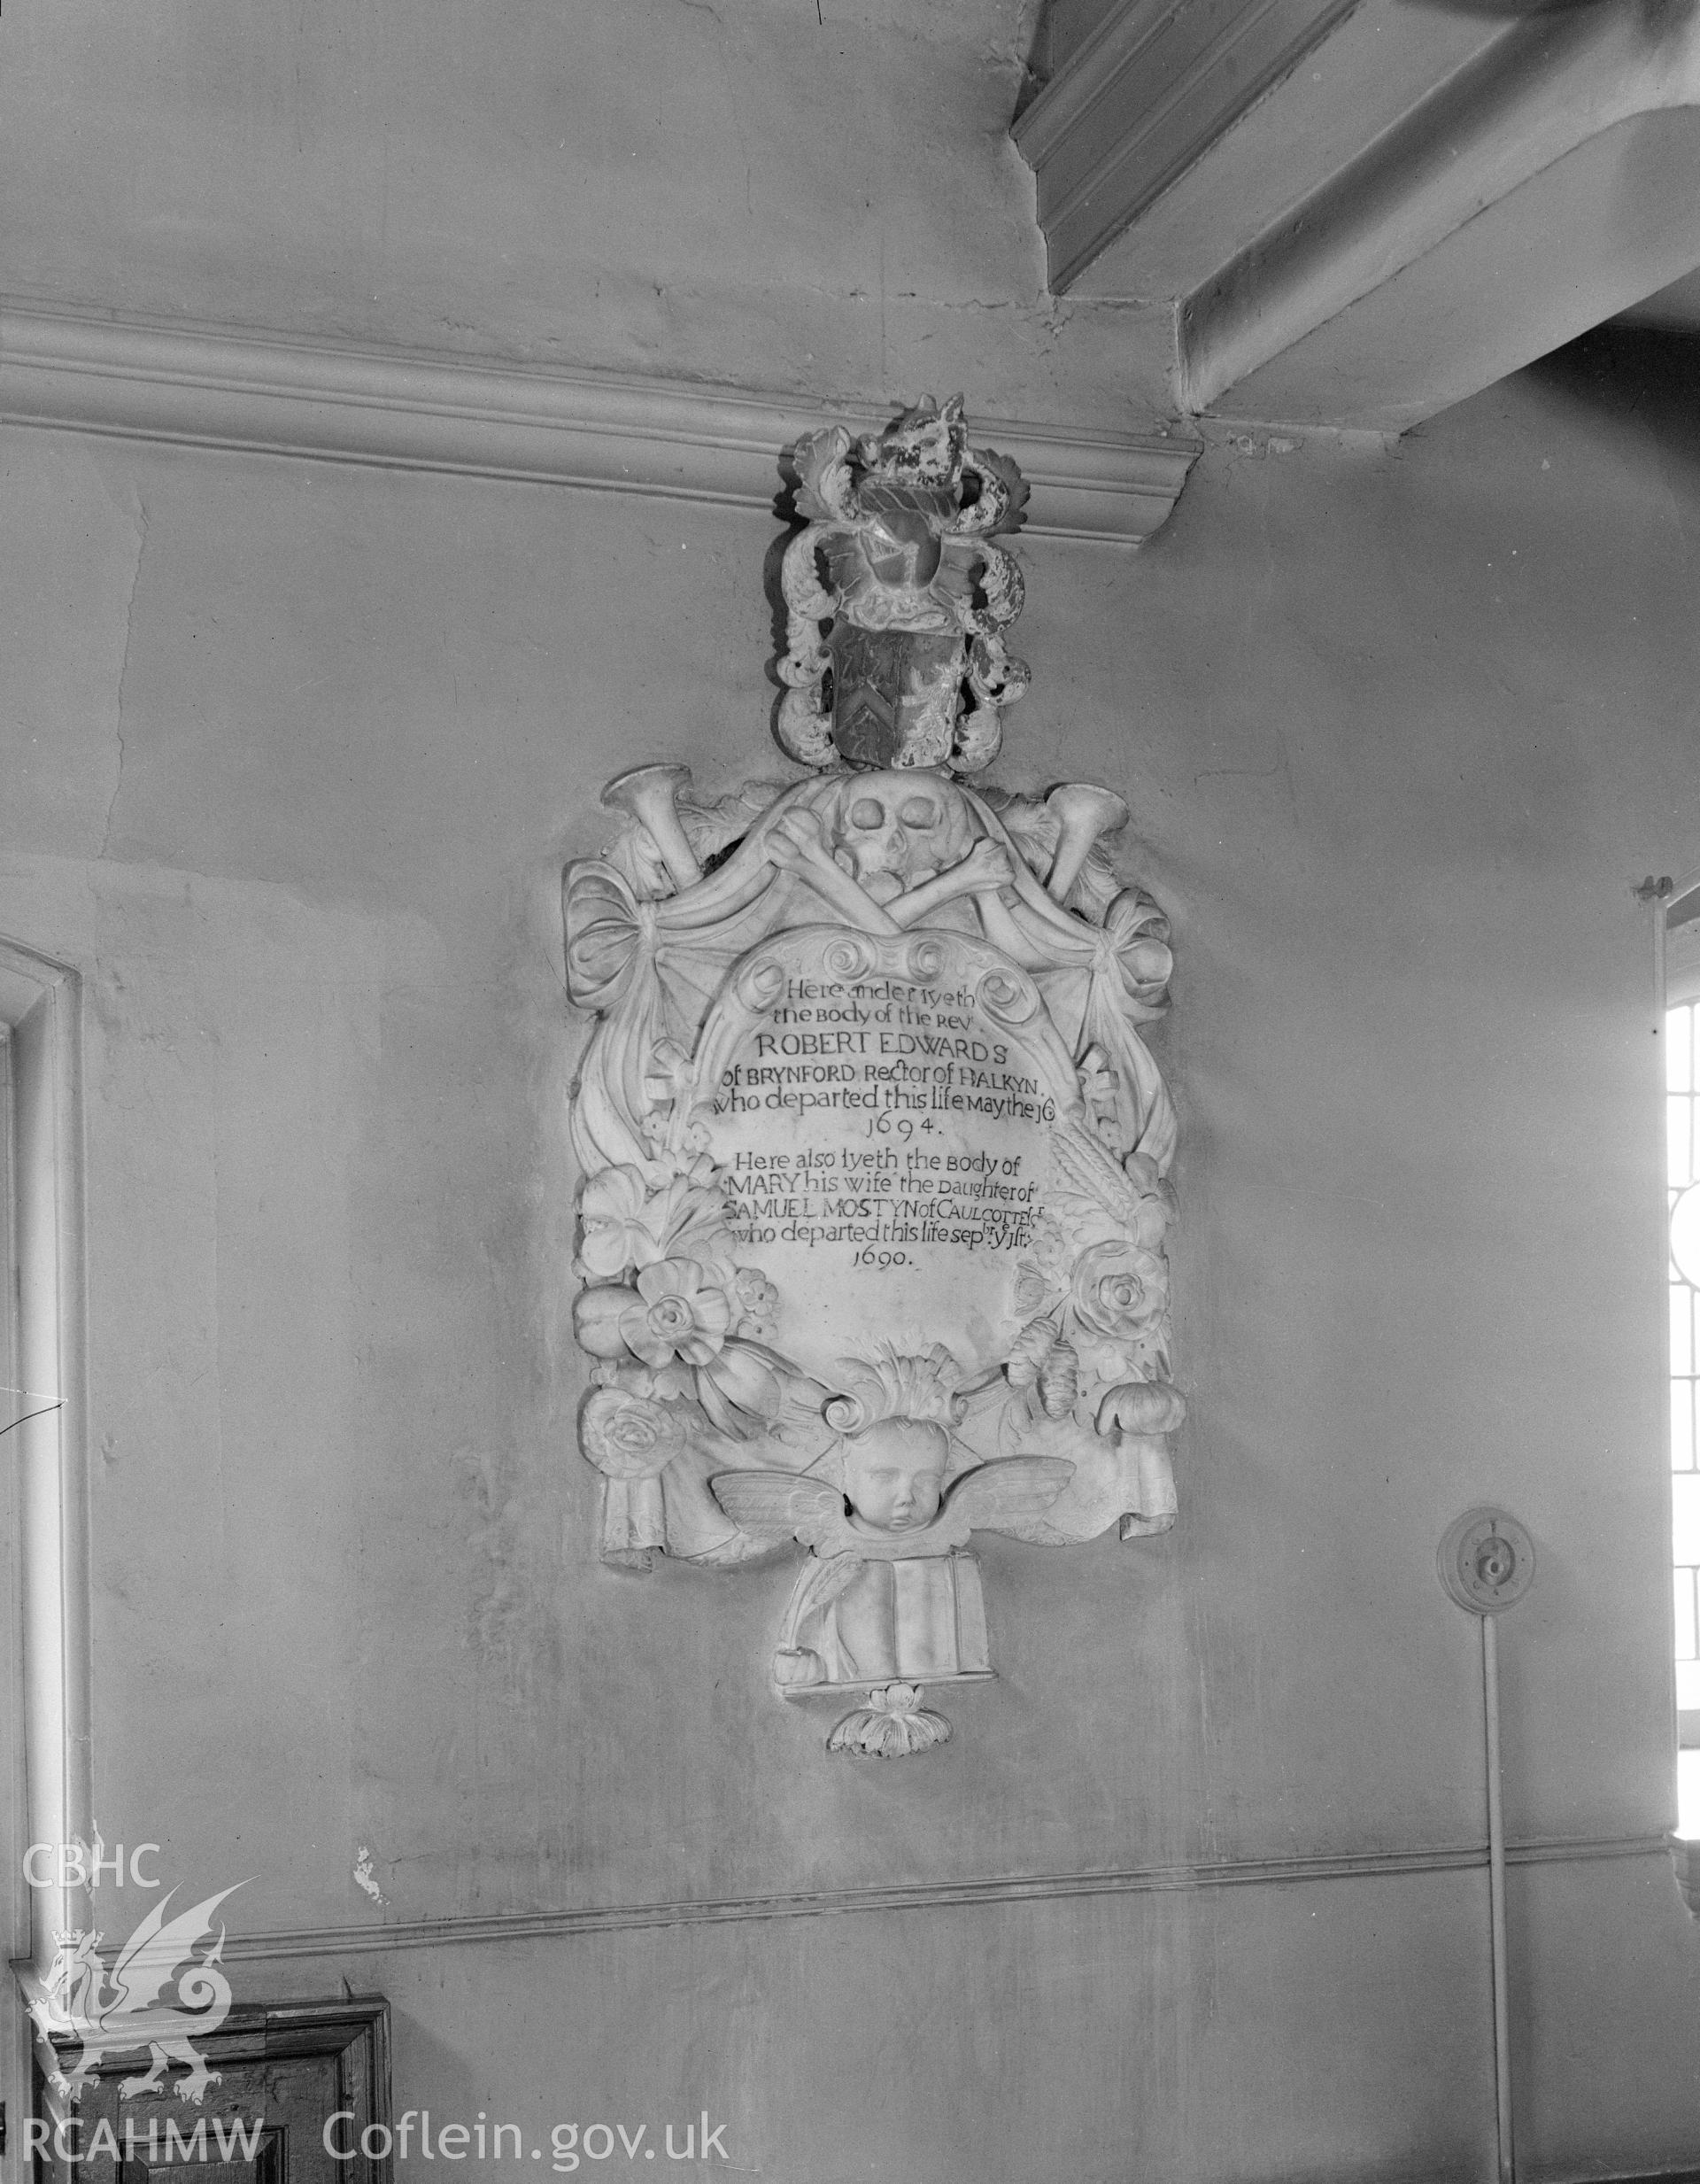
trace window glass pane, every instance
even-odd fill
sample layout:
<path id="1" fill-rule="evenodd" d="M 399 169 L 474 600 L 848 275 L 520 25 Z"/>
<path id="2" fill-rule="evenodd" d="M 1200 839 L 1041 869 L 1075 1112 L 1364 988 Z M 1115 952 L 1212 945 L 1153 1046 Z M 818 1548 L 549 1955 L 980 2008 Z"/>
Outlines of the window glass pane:
<path id="1" fill-rule="evenodd" d="M 1681 1751 L 1678 1755 L 1678 1793 L 1679 1813 L 1677 1833 L 1683 1840 L 1700 1836 L 1700 1749 Z"/>
<path id="2" fill-rule="evenodd" d="M 1689 1003 L 1666 1012 L 1667 1236 L 1670 1251 L 1670 1401 L 1673 1552 L 1673 1637 L 1678 1708 L 1686 1714 L 1700 1714 L 1700 1005 Z M 1682 1753 L 1679 1766 L 1680 1829 L 1700 1841 L 1700 1753 Z"/>
<path id="3" fill-rule="evenodd" d="M 1700 1184 L 1673 1194 L 1669 1218 L 1669 1239 L 1672 1261 L 1677 1274 L 1692 1285 L 1700 1284 Z"/>
<path id="4" fill-rule="evenodd" d="M 1676 1564 L 1700 1565 L 1700 1475 L 1690 1473 L 1675 1475 L 1673 1478 L 1673 1558 Z"/>

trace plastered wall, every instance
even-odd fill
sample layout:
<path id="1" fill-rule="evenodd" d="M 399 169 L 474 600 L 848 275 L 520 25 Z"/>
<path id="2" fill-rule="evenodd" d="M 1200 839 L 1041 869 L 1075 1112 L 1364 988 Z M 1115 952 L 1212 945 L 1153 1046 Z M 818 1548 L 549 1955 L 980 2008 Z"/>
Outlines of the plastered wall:
<path id="1" fill-rule="evenodd" d="M 550 365 L 609 368 L 816 396 L 972 385 L 985 414 L 1018 417 L 1165 409 L 1171 337 L 1165 304 L 1092 306 L 1047 295 L 1030 174 L 1008 132 L 1041 11 L 1034 0 L 513 0 L 473 9 L 447 0 L 299 0 L 282 12 L 252 0 L 156 0 L 143 12 L 92 0 L 14 0 L 0 36 L 0 179 L 10 213 L 0 257 L 5 291 L 35 303 L 288 330 L 294 335 Z"/>
<path id="2" fill-rule="evenodd" d="M 1170 526 L 1141 554 L 1032 541 L 1020 647 L 1035 670 L 1001 778 L 1109 780 L 1134 808 L 1124 855 L 1176 923 L 1175 1010 L 1155 1041 L 1180 1108 L 1178 1369 L 1194 1408 L 1178 1448 L 1182 1522 L 1166 1540 L 1050 1551 L 985 1541 L 1000 1683 L 955 1707 L 956 1741 L 900 1768 L 826 1762 L 816 1716 L 771 1697 L 764 1664 L 789 1573 L 614 1575 L 594 1561 L 595 1477 L 575 1452 L 567 1094 L 579 1039 L 561 986 L 560 866 L 600 842 L 599 784 L 644 756 L 683 758 L 709 791 L 788 771 L 769 739 L 767 519 L 647 500 L 11 432 L 3 439 L 1 930 L 85 976 L 95 1808 L 108 1840 L 158 1839 L 166 1876 L 205 1893 L 243 1877 L 232 1938 L 334 1929 L 317 1954 L 242 1957 L 243 1996 L 382 1989 L 397 2005 L 397 2106 L 522 2121 L 722 2118 L 735 2168 L 785 2184 L 1488 2177 L 1493 2158 L 1478 1643 L 1433 1576 L 1439 1534 L 1472 1501 L 1503 1500 L 1537 1539 L 1538 1584 L 1503 1634 L 1510 1834 L 1545 1852 L 1512 1870 L 1520 2134 L 1531 2180 L 1676 2165 L 1700 2147 L 1699 1945 L 1656 1838 L 1673 1816 L 1660 1400 L 1658 1084 L 1642 875 L 1696 863 L 1695 460 L 1578 370 L 1511 382 L 1391 451 L 1225 441 L 1206 453 Z M 470 1940 L 453 1922 L 597 1909 L 607 1929 Z"/>

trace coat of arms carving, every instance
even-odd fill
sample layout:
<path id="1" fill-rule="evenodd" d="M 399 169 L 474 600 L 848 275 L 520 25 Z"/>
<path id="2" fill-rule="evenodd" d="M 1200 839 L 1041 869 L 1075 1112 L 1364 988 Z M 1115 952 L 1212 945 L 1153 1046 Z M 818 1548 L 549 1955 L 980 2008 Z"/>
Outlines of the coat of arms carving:
<path id="1" fill-rule="evenodd" d="M 1103 845 L 1129 815 L 1110 790 L 1066 783 L 1040 800 L 968 782 L 996 757 L 1004 713 L 1028 679 L 1002 641 L 1023 601 L 1019 567 L 999 538 L 1018 528 L 1027 492 L 1013 463 L 969 444 L 959 400 L 908 410 L 880 434 L 814 433 L 794 450 L 800 528 L 782 563 L 789 632 L 777 736 L 808 776 L 701 801 L 682 766 L 642 766 L 604 792 L 622 823 L 603 856 L 568 868 L 564 901 L 570 996 L 597 1018 L 571 1108 L 572 1146 L 583 1173 L 575 1333 L 595 1362 L 579 1425 L 582 1452 L 603 1475 L 600 1547 L 607 1560 L 647 1568 L 658 1555 L 725 1568 L 806 1553 L 776 1627 L 771 1679 L 782 1695 L 858 1700 L 831 1731 L 829 1749 L 900 1757 L 949 1737 L 925 1692 L 993 1672 L 973 1531 L 992 1529 L 1042 1547 L 1163 1532 L 1177 1512 L 1169 1440 L 1185 1409 L 1171 1379 L 1167 1259 L 1175 1115 L 1143 1032 L 1166 1008 L 1170 929 L 1152 897 L 1118 878 Z"/>

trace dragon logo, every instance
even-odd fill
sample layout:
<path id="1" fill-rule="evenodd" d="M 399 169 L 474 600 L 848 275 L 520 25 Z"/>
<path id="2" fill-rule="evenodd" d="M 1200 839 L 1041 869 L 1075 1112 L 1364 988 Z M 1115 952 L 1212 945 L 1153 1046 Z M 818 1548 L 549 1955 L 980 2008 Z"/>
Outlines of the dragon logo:
<path id="1" fill-rule="evenodd" d="M 110 1965 L 101 1957 L 99 1932 L 62 1931 L 56 1935 L 57 1950 L 43 1985 L 49 2002 L 35 2012 L 44 2033 L 77 2035 L 82 2044 L 75 2066 L 53 2077 L 53 2091 L 73 2101 L 81 2096 L 105 2057 L 146 2048 L 151 2059 L 147 2072 L 122 2079 L 120 2096 L 127 2099 L 160 2087 L 169 2064 L 187 2065 L 188 2076 L 174 2087 L 180 2097 L 198 2106 L 217 2079 L 194 2045 L 192 2038 L 216 2031 L 232 2007 L 232 1991 L 221 1966 L 226 1929 L 220 1924 L 211 1948 L 199 1956 L 195 1953 L 212 1933 L 214 1913 L 242 1881 L 167 1920 L 166 1915 L 175 1889 L 167 1892 L 134 1930 Z"/>

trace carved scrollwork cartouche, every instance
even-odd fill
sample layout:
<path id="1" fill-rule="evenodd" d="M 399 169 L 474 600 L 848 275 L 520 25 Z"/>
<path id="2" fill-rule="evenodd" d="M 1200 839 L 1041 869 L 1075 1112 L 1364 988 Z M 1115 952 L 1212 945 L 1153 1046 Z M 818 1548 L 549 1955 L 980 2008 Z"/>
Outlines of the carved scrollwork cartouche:
<path id="1" fill-rule="evenodd" d="M 1175 1116 L 1142 1031 L 1167 1005 L 1169 926 L 1150 896 L 1119 881 L 1102 845 L 1128 816 L 1112 791 L 1067 783 L 1040 801 L 960 780 L 1019 680 L 999 648 L 1020 600 L 1019 572 L 989 537 L 1014 524 L 1024 492 L 1011 467 L 969 449 L 958 404 L 908 413 L 877 441 L 818 434 L 797 453 L 809 525 L 787 554 L 792 696 L 814 692 L 791 747 L 822 772 L 699 802 L 683 766 L 647 765 L 611 782 L 603 801 L 622 821 L 604 855 L 569 866 L 564 887 L 569 995 L 597 1018 L 569 1114 L 583 1182 L 574 1333 L 594 1363 L 579 1425 L 582 1452 L 603 1475 L 602 1555 L 642 1568 L 659 1554 L 722 1567 L 807 1549 L 774 1649 L 773 1683 L 786 1696 L 862 1691 L 867 1702 L 833 1730 L 831 1749 L 895 1757 L 941 1742 L 949 1725 L 920 1706 L 920 1686 L 990 1675 L 975 1529 L 1064 1545 L 1119 1524 L 1124 1539 L 1166 1530 L 1177 1511 L 1168 1442 L 1185 1413 L 1171 1379 L 1167 1258 Z M 829 620 L 959 646 L 954 668 L 923 652 L 907 710 L 865 704 L 842 735 L 855 650 L 828 644 Z"/>

